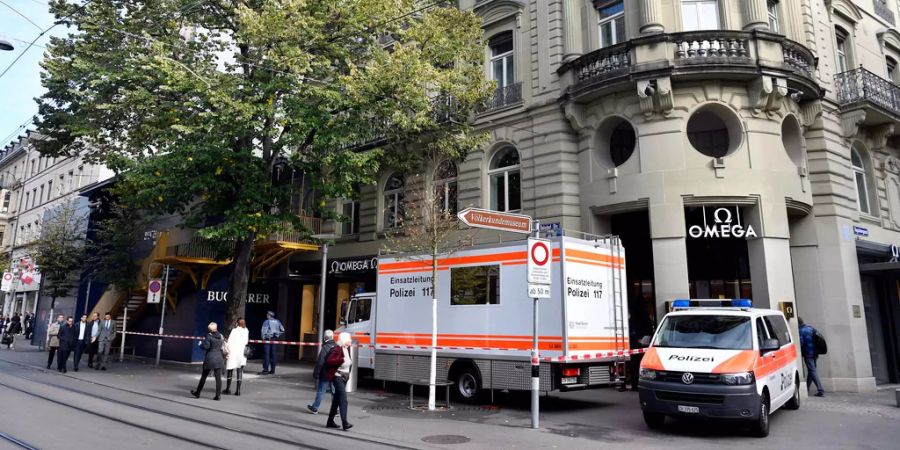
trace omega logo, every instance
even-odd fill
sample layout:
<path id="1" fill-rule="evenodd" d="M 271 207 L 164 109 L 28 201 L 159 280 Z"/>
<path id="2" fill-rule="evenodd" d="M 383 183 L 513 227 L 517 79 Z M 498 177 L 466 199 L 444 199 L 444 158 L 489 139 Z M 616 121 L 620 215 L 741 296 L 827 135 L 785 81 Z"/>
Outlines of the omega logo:
<path id="1" fill-rule="evenodd" d="M 758 236 L 751 225 L 743 226 L 739 224 L 733 224 L 733 215 L 729 208 L 722 207 L 715 210 L 713 214 L 714 224 L 695 225 L 689 227 L 688 232 L 692 238 L 754 238 Z"/>

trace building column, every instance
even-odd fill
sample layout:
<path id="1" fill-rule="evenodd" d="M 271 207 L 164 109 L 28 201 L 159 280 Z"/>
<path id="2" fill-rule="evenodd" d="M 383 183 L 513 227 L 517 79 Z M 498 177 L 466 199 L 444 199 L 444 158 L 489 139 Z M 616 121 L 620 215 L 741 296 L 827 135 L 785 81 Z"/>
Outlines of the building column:
<path id="1" fill-rule="evenodd" d="M 567 62 L 575 59 L 583 54 L 583 45 L 581 11 L 581 0 L 564 0 L 564 23 L 565 51 L 564 60 Z"/>
<path id="2" fill-rule="evenodd" d="M 790 233 L 787 214 L 787 208 L 783 198 L 774 197 L 770 198 L 762 197 L 755 207 L 742 208 L 746 215 L 743 219 L 744 227 L 752 227 L 758 237 L 748 239 L 747 243 L 753 293 L 754 307 L 778 309 L 778 302 L 795 302 L 795 294 L 790 255 Z"/>
<path id="3" fill-rule="evenodd" d="M 743 5 L 743 29 L 747 31 L 758 29 L 767 30 L 769 29 L 768 21 L 767 0 L 744 0 L 740 3 Z"/>
<path id="4" fill-rule="evenodd" d="M 661 0 L 641 0 L 640 15 L 640 33 L 643 35 L 656 34 L 665 32 L 665 31 L 661 18 Z"/>
<path id="5" fill-rule="evenodd" d="M 653 259 L 654 283 L 656 302 L 657 320 L 661 320 L 667 312 L 665 304 L 676 299 L 690 298 L 689 289 L 688 266 L 686 254 L 686 244 L 684 206 L 680 203 L 651 204 L 649 210 Z"/>

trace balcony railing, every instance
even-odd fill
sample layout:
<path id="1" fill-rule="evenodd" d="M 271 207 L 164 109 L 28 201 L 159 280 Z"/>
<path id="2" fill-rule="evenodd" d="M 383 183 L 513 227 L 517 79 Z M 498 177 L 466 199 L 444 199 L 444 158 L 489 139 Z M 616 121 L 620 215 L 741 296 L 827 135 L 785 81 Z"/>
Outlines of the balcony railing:
<path id="1" fill-rule="evenodd" d="M 759 76 L 761 71 L 779 71 L 788 76 L 798 76 L 793 79 L 811 90 L 818 90 L 814 73 L 818 62 L 812 52 L 801 44 L 787 39 L 780 35 L 764 31 L 709 30 L 663 34 L 641 37 L 588 53 L 561 67 L 560 73 L 571 72 L 571 76 L 567 78 L 573 95 L 579 96 L 598 89 L 606 89 L 620 82 L 633 82 L 637 79 L 666 75 L 675 76 L 713 74 L 743 75 L 748 78 Z"/>
<path id="2" fill-rule="evenodd" d="M 368 134 L 361 137 L 344 146 L 345 149 L 352 149 L 358 151 L 366 150 L 387 143 L 390 138 L 388 131 L 393 127 L 393 121 L 389 118 L 378 118 L 373 120 Z M 453 97 L 446 95 L 438 95 L 432 99 L 433 116 L 438 123 L 445 123 L 465 120 L 460 115 L 457 101 Z"/>
<path id="3" fill-rule="evenodd" d="M 322 223 L 322 219 L 313 217 L 303 216 L 299 216 L 299 220 L 302 228 L 297 228 L 290 222 L 284 222 L 279 224 L 280 230 L 270 234 L 266 240 L 278 242 L 299 243 L 308 242 L 311 235 L 321 234 Z"/>
<path id="4" fill-rule="evenodd" d="M 518 103 L 522 102 L 522 83 L 521 82 L 499 87 L 495 90 L 493 96 L 486 104 L 484 110 L 487 111 L 499 109 L 518 104 Z"/>
<path id="5" fill-rule="evenodd" d="M 892 25 L 895 25 L 895 17 L 893 12 L 888 4 L 886 0 L 873 0 L 874 6 L 874 10 L 877 15 Z"/>
<path id="6" fill-rule="evenodd" d="M 842 105 L 865 101 L 870 102 L 882 108 L 895 115 L 900 116 L 900 87 L 868 70 L 862 68 L 858 68 L 835 75 L 835 84 L 838 100 Z"/>
<path id="7" fill-rule="evenodd" d="M 198 236 L 194 236 L 189 242 L 166 247 L 165 257 L 175 257 L 199 260 L 205 260 L 216 261 L 220 247 L 208 239 L 202 238 Z"/>

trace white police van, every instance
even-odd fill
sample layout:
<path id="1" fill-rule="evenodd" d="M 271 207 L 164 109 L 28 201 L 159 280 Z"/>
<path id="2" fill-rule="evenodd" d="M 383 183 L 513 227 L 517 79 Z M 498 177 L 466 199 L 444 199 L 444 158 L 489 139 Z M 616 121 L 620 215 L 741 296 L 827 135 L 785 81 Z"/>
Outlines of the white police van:
<path id="1" fill-rule="evenodd" d="M 800 403 L 798 352 L 784 316 L 780 311 L 753 308 L 749 299 L 729 300 L 676 300 L 658 328 L 640 366 L 639 397 L 645 421 L 650 428 L 661 428 L 667 416 L 744 420 L 750 422 L 755 435 L 763 437 L 769 433 L 769 415 L 778 408 L 799 409 Z"/>

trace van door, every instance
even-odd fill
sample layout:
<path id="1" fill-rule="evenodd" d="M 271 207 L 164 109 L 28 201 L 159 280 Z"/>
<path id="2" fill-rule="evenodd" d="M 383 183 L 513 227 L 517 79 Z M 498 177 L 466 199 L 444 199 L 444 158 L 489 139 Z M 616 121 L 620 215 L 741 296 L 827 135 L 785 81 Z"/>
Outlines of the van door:
<path id="1" fill-rule="evenodd" d="M 770 411 L 774 410 L 774 406 L 778 404 L 783 393 L 780 383 L 780 375 L 778 370 L 766 373 L 767 365 L 772 364 L 778 351 L 763 354 L 760 353 L 760 360 L 757 364 L 757 368 L 759 372 L 755 374 L 757 376 L 758 386 L 764 385 L 768 387 L 770 399 Z M 766 325 L 762 317 L 758 317 L 755 322 L 756 324 L 758 340 L 758 349 L 762 348 L 765 341 L 769 339 L 777 339 L 772 333 Z"/>
<path id="2" fill-rule="evenodd" d="M 773 401 L 772 410 L 789 400 L 793 394 L 797 360 L 795 351 L 792 351 L 793 348 L 791 335 L 783 316 L 778 314 L 774 315 L 768 315 L 763 318 L 773 337 L 778 340 L 780 348 L 778 358 L 781 365 L 777 371 L 779 375 L 778 381 L 781 391 L 781 395 L 778 402 Z"/>

